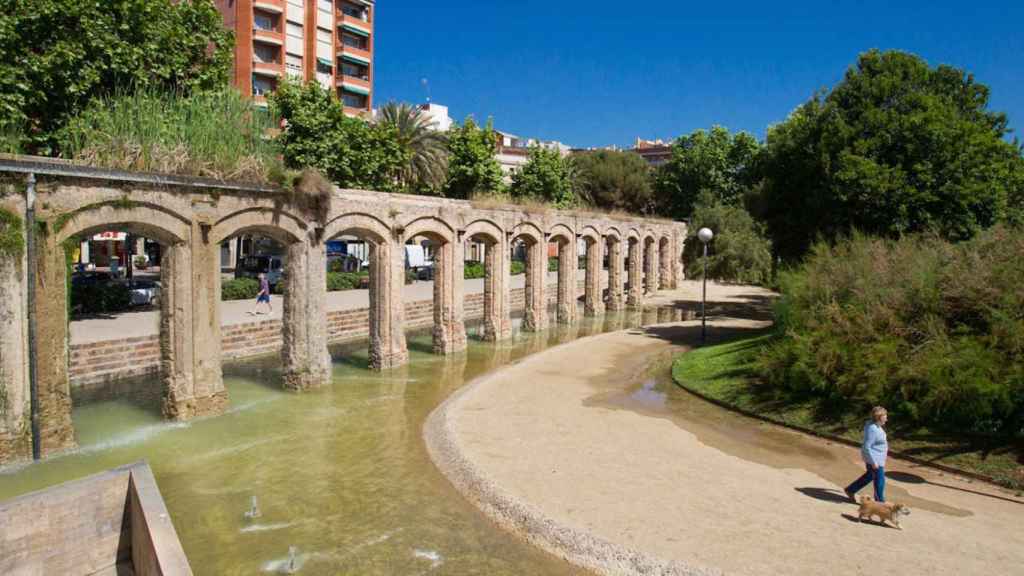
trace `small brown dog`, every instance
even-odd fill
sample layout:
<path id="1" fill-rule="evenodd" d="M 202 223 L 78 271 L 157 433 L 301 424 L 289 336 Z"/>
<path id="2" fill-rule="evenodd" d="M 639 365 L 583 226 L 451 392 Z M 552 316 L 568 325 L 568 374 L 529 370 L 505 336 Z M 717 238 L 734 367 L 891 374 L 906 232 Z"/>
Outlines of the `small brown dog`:
<path id="1" fill-rule="evenodd" d="M 905 516 L 910 514 L 909 508 L 902 504 L 897 503 L 877 502 L 867 495 L 860 498 L 859 519 L 863 522 L 865 518 L 870 519 L 877 516 L 884 525 L 885 520 L 889 520 L 896 528 L 902 530 L 899 520 L 899 516 Z"/>

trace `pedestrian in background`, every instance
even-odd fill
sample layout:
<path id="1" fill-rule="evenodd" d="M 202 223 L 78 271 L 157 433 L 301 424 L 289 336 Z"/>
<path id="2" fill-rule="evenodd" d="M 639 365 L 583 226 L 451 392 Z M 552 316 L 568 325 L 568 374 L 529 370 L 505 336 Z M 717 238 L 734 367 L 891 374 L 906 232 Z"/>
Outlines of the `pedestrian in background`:
<path id="1" fill-rule="evenodd" d="M 874 499 L 879 502 L 884 502 L 885 480 L 885 467 L 888 450 L 887 437 L 884 427 L 887 421 L 887 410 L 883 407 L 877 406 L 872 409 L 871 418 L 865 425 L 861 452 L 866 469 L 864 474 L 845 488 L 845 492 L 852 502 L 856 503 L 855 494 L 869 483 L 874 483 Z"/>
<path id="2" fill-rule="evenodd" d="M 256 302 L 252 311 L 249 312 L 250 315 L 263 314 L 259 311 L 259 307 L 261 303 L 266 304 L 268 314 L 272 312 L 272 308 L 269 283 L 265 273 L 260 273 L 258 277 L 259 281 L 259 291 Z"/>

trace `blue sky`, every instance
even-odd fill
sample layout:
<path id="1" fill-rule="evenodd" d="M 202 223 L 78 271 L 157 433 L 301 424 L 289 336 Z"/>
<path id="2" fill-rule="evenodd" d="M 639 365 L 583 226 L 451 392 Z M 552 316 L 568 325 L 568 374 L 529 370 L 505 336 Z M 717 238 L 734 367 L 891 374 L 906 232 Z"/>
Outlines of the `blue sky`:
<path id="1" fill-rule="evenodd" d="M 924 57 L 931 65 L 946 63 L 967 69 L 992 89 L 991 108 L 1009 113 L 1011 127 L 1024 133 L 1024 3 L 1020 0 L 841 2 L 772 1 L 694 2 L 687 0 L 638 2 L 505 0 L 452 0 L 429 3 L 401 0 L 377 0 L 375 98 L 378 104 L 391 99 L 421 103 L 426 98 L 420 79 L 428 77 L 433 101 L 450 106 L 451 116 L 460 121 L 469 113 L 482 120 L 492 115 L 498 128 L 526 137 L 560 140 L 571 146 L 630 145 L 635 137 L 668 138 L 717 124 L 763 137 L 766 126 L 780 121 L 817 89 L 835 85 L 860 52 L 873 48 L 906 50 Z"/>

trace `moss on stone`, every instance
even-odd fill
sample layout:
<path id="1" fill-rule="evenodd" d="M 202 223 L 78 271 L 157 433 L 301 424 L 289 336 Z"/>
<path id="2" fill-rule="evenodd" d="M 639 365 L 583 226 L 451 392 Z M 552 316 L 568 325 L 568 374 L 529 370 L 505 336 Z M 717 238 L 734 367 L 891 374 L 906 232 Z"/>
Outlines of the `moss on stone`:
<path id="1" fill-rule="evenodd" d="M 0 256 L 5 256 L 19 262 L 25 250 L 24 229 L 23 221 L 19 216 L 8 210 L 0 208 Z"/>

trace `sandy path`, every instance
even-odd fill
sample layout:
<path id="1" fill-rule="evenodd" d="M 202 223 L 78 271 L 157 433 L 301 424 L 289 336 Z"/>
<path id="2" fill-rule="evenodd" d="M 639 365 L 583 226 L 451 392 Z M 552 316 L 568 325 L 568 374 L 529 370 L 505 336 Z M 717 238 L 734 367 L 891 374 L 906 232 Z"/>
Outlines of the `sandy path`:
<path id="1" fill-rule="evenodd" d="M 661 328 L 621 332 L 579 340 L 545 351 L 490 375 L 464 389 L 432 414 L 424 429 L 432 458 L 462 493 L 502 525 L 550 551 L 577 564 L 608 574 L 877 574 L 1021 574 L 1024 561 L 1024 503 L 1008 501 L 1003 493 L 904 464 L 891 463 L 890 468 L 907 470 L 944 485 L 891 482 L 893 492 L 930 505 L 914 508 L 901 531 L 855 522 L 856 506 L 827 498 L 808 497 L 799 486 L 838 490 L 840 486 L 807 469 L 773 467 L 714 448 L 670 419 L 602 405 L 594 400 L 635 381 L 652 360 L 700 333 L 690 329 Z M 841 451 L 851 479 L 859 467 L 857 449 L 833 446 L 828 450 Z M 714 329 L 754 327 L 752 321 L 716 318 Z"/>

